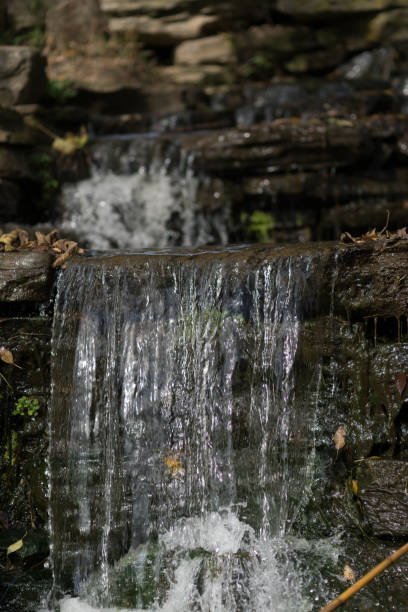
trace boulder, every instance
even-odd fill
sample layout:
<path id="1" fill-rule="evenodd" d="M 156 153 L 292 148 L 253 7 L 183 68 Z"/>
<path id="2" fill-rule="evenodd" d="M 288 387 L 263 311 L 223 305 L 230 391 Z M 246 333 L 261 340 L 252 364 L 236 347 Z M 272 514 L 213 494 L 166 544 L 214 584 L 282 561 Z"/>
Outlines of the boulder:
<path id="1" fill-rule="evenodd" d="M 199 15 L 188 17 L 185 14 L 173 16 L 171 20 L 166 18 L 160 19 L 156 19 L 146 16 L 135 16 L 114 18 L 109 21 L 108 28 L 110 32 L 135 32 L 141 42 L 153 47 L 168 46 L 172 46 L 186 40 L 198 38 L 214 31 L 218 23 L 218 18 L 210 15 Z"/>
<path id="2" fill-rule="evenodd" d="M 44 0 L 31 2 L 27 2 L 27 0 L 8 0 L 5 2 L 7 5 L 7 19 L 11 26 L 14 32 L 19 32 L 30 29 L 42 27 L 44 23 L 46 10 L 54 6 L 55 2 L 54 0 Z M 0 8 L 2 1 L 5 0 L 0 0 Z"/>
<path id="3" fill-rule="evenodd" d="M 48 11 L 46 21 L 47 46 L 49 50 L 55 49 L 62 51 L 78 44 L 82 45 L 86 44 L 94 39 L 96 35 L 103 32 L 105 25 L 105 19 L 99 8 L 98 0 L 88 0 L 85 2 L 82 0 L 62 0 L 52 9 Z"/>
<path id="4" fill-rule="evenodd" d="M 78 55 L 67 58 L 61 55 L 61 59 L 51 63 L 48 72 L 51 79 L 62 80 L 66 79 L 75 82 L 75 86 L 88 92 L 93 92 L 97 94 L 108 94 L 118 92 L 126 89 L 131 90 L 137 90 L 140 86 L 140 80 L 134 68 L 134 62 L 131 62 L 129 58 L 123 57 L 117 57 Z"/>
<path id="5" fill-rule="evenodd" d="M 33 252 L 20 252 L 0 253 L 0 302 L 33 301 L 44 301 L 49 299 L 50 291 L 50 287 L 53 276 L 51 265 L 54 257 L 48 253 L 31 251 Z"/>
<path id="6" fill-rule="evenodd" d="M 24 46 L 0 46 L 0 95 L 1 103 L 6 106 L 18 104 L 34 103 L 38 101 L 43 97 L 46 88 L 45 59 L 38 51 L 32 48 Z"/>
<path id="7" fill-rule="evenodd" d="M 235 58 L 234 50 L 231 42 L 224 33 L 219 35 L 205 37 L 198 40 L 187 41 L 181 44 L 176 48 L 175 55 L 175 63 L 187 65 L 214 64 L 226 64 L 234 62 Z"/>
<path id="8" fill-rule="evenodd" d="M 358 489 L 358 497 L 360 501 L 364 518 L 368 525 L 372 534 L 376 536 L 401 537 L 407 538 L 408 534 L 408 509 L 406 488 L 408 480 L 408 463 L 403 461 L 387 459 L 369 459 L 360 463 L 357 472 L 356 478 Z"/>

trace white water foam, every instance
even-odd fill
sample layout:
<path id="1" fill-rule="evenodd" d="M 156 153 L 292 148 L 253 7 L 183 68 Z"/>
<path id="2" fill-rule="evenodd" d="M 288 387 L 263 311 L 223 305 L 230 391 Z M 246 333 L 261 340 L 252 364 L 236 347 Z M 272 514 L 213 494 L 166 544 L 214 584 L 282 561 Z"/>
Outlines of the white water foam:
<path id="1" fill-rule="evenodd" d="M 235 569 L 236 554 L 248 557 L 251 566 L 248 583 L 238 587 L 247 590 L 248 600 L 246 610 L 250 611 L 281 612 L 311 612 L 318 598 L 313 589 L 309 589 L 309 596 L 304 595 L 306 579 L 293 562 L 293 557 L 300 554 L 307 558 L 319 558 L 321 565 L 337 563 L 340 549 L 337 541 L 324 540 L 312 542 L 297 538 L 274 538 L 262 539 L 256 538 L 251 527 L 240 521 L 232 511 L 226 510 L 221 513 L 211 513 L 206 517 L 181 520 L 160 538 L 164 552 L 178 551 L 184 555 L 174 573 L 174 578 L 165 601 L 161 605 L 157 603 L 146 609 L 152 612 L 189 612 L 194 609 L 203 612 L 232 612 L 236 610 L 233 594 L 226 589 L 226 582 L 230 580 Z M 143 608 L 115 607 L 94 607 L 81 598 L 65 598 L 59 602 L 60 612 L 121 612 L 125 610 L 132 612 L 140 612 Z M 211 570 L 205 574 L 201 588 L 197 590 L 197 577 L 202 569 L 202 557 L 185 557 L 186 550 L 192 552 L 200 549 L 213 554 Z M 122 566 L 127 563 L 126 556 L 116 566 Z M 133 553 L 128 553 L 130 559 Z"/>

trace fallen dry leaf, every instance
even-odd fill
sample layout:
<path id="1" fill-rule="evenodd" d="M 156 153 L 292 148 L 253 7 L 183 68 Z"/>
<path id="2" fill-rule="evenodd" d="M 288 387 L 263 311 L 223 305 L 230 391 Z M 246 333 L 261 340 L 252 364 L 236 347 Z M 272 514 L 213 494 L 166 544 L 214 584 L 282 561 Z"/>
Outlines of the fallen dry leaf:
<path id="1" fill-rule="evenodd" d="M 22 248 L 27 249 L 32 249 L 39 252 L 49 252 L 61 254 L 61 257 L 57 257 L 54 263 L 54 267 L 65 267 L 65 263 L 69 256 L 76 254 L 80 255 L 84 255 L 84 250 L 79 247 L 77 243 L 71 240 L 63 239 L 59 239 L 58 230 L 53 230 L 46 234 L 40 231 L 35 232 L 36 239 L 31 241 L 27 231 L 20 228 L 17 228 L 8 233 L 3 233 L 0 229 L 0 252 L 15 251 Z"/>
<path id="2" fill-rule="evenodd" d="M 23 540 L 21 539 L 8 546 L 7 551 L 7 555 L 11 554 L 19 550 L 23 547 Z"/>
<path id="3" fill-rule="evenodd" d="M 340 426 L 335 433 L 333 437 L 333 442 L 334 440 L 336 450 L 338 451 L 345 446 L 345 430 L 344 426 Z"/>
<path id="4" fill-rule="evenodd" d="M 355 496 L 359 495 L 358 494 L 358 485 L 356 480 L 352 480 L 351 485 L 352 483 L 352 491 Z"/>
<path id="5" fill-rule="evenodd" d="M 7 349 L 4 347 L 0 347 L 0 360 L 8 364 L 13 365 L 18 368 L 22 370 L 21 366 L 18 366 L 14 361 L 13 355 L 12 355 L 11 351 Z"/>
<path id="6" fill-rule="evenodd" d="M 172 477 L 175 478 L 184 474 L 184 471 L 181 464 L 180 457 L 180 452 L 176 452 L 165 457 L 165 461 L 166 465 L 170 472 Z"/>
<path id="7" fill-rule="evenodd" d="M 45 245 L 49 244 L 48 243 L 46 237 L 42 232 L 36 231 L 35 234 L 37 241 L 38 246 Z"/>
<path id="8" fill-rule="evenodd" d="M 351 567 L 347 564 L 346 564 L 343 571 L 343 575 L 346 580 L 350 582 L 354 582 L 355 580 L 355 576 L 354 572 Z"/>

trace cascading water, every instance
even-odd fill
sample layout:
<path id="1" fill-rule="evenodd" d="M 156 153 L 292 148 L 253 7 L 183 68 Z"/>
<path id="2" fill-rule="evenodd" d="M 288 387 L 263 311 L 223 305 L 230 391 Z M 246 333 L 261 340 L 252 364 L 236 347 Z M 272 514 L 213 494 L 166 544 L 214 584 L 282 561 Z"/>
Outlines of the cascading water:
<path id="1" fill-rule="evenodd" d="M 308 373 L 295 371 L 299 332 L 306 308 L 312 308 L 313 292 L 309 281 L 319 263 L 311 254 L 284 256 L 277 250 L 244 247 L 222 251 L 134 254 L 72 261 L 59 280 L 53 339 L 53 387 L 51 407 L 50 491 L 54 601 L 71 594 L 59 604 L 64 612 L 107 607 L 176 611 L 312 610 L 325 581 L 302 571 L 302 556 L 315 557 L 314 567 L 324 566 L 335 550 L 291 536 L 291 527 L 306 500 L 314 466 L 314 409 L 319 393 L 320 369 L 312 365 Z"/>
<path id="2" fill-rule="evenodd" d="M 181 151 L 176 141 L 168 141 L 152 134 L 102 139 L 94 144 L 91 151 L 92 163 L 91 177 L 73 184 L 67 184 L 63 187 L 60 204 L 61 210 L 60 226 L 66 231 L 73 231 L 82 244 L 96 249 L 162 247 L 177 245 L 189 246 L 214 242 L 222 244 L 228 241 L 227 223 L 228 215 L 228 202 L 224 203 L 223 210 L 207 215 L 199 203 L 199 186 L 207 180 L 194 171 L 194 156 Z"/>

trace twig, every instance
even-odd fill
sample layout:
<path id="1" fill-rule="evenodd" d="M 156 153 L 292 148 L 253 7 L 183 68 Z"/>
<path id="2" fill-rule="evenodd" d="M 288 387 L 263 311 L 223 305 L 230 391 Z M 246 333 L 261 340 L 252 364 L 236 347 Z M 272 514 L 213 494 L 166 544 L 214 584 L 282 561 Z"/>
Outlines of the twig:
<path id="1" fill-rule="evenodd" d="M 386 223 L 384 227 L 378 234 L 380 236 L 387 230 L 389 222 L 390 216 L 390 212 L 387 208 L 387 216 Z"/>

